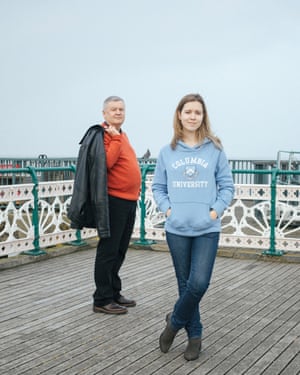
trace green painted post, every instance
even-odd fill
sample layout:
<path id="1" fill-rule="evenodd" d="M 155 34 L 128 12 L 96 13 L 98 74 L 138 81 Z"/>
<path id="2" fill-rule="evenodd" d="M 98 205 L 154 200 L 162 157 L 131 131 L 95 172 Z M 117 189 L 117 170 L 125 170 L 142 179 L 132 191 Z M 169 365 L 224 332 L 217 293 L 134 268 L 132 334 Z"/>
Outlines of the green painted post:
<path id="1" fill-rule="evenodd" d="M 150 164 L 145 164 L 147 165 L 142 165 L 141 169 L 142 179 L 141 187 L 140 202 L 139 200 L 141 214 L 140 219 L 140 238 L 139 240 L 134 242 L 135 245 L 143 245 L 141 246 L 150 245 L 156 243 L 155 241 L 151 240 L 147 240 L 145 237 L 146 233 L 145 228 L 146 206 L 145 201 L 146 181 L 146 177 L 147 173 L 150 168 Z"/>
<path id="2" fill-rule="evenodd" d="M 78 229 L 77 228 L 75 235 L 76 233 L 76 240 L 70 242 L 71 245 L 76 246 L 82 246 L 87 244 L 87 242 L 82 240 L 81 235 L 81 231 Z M 75 165 L 70 165 L 71 172 L 72 171 L 75 175 L 76 169 Z"/>
<path id="3" fill-rule="evenodd" d="M 46 254 L 46 252 L 45 251 L 40 249 L 39 238 L 40 238 L 39 231 L 39 219 L 38 206 L 39 202 L 38 195 L 38 179 L 34 168 L 30 166 L 27 168 L 34 184 L 32 192 L 33 194 L 34 201 L 32 215 L 32 222 L 34 229 L 34 239 L 33 241 L 34 249 L 27 251 L 23 252 L 23 254 L 36 256 Z"/>
<path id="4" fill-rule="evenodd" d="M 268 255 L 276 256 L 280 256 L 284 254 L 284 251 L 276 250 L 276 235 L 275 231 L 276 223 L 276 185 L 278 169 L 273 169 L 272 171 L 271 188 L 271 209 L 270 230 L 270 245 L 269 250 L 263 251 L 263 254 Z"/>
<path id="5" fill-rule="evenodd" d="M 73 173 L 77 172 L 76 171 L 76 169 L 75 165 L 70 165 L 70 168 Z"/>
<path id="6" fill-rule="evenodd" d="M 81 237 L 81 231 L 78 229 L 77 228 L 75 235 L 76 233 L 76 240 L 70 242 L 69 244 L 75 246 L 82 246 L 87 244 L 87 242 L 83 241 Z"/>

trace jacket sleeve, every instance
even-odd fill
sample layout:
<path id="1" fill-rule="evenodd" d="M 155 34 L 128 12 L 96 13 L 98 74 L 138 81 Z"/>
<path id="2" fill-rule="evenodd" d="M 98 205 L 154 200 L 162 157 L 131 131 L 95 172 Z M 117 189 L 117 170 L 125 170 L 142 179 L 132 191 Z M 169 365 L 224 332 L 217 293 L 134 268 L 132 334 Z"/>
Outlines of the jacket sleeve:
<path id="1" fill-rule="evenodd" d="M 78 155 L 76 169 L 74 179 L 74 183 L 72 196 L 70 204 L 67 215 L 71 221 L 71 227 L 75 229 L 82 229 L 84 225 L 85 220 L 83 216 L 85 211 L 84 206 L 86 205 L 87 199 L 86 193 L 88 188 L 87 169 L 86 167 L 87 163 L 87 152 L 88 148 L 87 144 L 81 144 Z"/>
<path id="2" fill-rule="evenodd" d="M 95 136 L 89 151 L 88 165 L 89 175 L 89 185 L 91 208 L 89 215 L 93 217 L 96 227 L 98 231 L 99 237 L 110 237 L 109 207 L 107 187 L 107 172 L 106 153 L 103 140 L 103 132 L 97 132 L 96 136 Z"/>
<path id="3" fill-rule="evenodd" d="M 82 139 L 77 161 L 76 170 L 74 180 L 74 186 L 70 206 L 68 210 L 68 216 L 71 221 L 71 228 L 80 229 L 84 227 L 97 229 L 99 237 L 110 237 L 109 214 L 106 173 L 106 161 L 102 133 L 102 129 L 98 124 L 89 128 Z"/>

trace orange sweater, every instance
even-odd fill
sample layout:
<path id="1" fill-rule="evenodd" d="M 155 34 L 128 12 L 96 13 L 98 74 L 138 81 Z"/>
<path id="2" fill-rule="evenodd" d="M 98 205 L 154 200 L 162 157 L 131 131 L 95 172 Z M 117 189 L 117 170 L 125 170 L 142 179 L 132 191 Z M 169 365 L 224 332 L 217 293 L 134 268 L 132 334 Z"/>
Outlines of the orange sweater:
<path id="1" fill-rule="evenodd" d="M 104 135 L 104 145 L 106 153 L 107 175 L 108 194 L 120 198 L 130 200 L 137 200 L 139 196 L 141 184 L 141 173 L 135 152 L 129 142 L 127 135 L 123 131 L 119 135 L 111 136 L 105 132 Z"/>

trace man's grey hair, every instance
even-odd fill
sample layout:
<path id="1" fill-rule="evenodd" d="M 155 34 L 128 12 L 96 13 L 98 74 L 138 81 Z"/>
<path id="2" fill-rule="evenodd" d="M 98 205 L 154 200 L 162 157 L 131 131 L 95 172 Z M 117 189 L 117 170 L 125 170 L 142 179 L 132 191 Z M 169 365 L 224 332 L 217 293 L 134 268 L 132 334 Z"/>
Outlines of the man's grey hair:
<path id="1" fill-rule="evenodd" d="M 125 104 L 124 100 L 121 97 L 117 96 L 110 96 L 104 100 L 103 105 L 103 110 L 105 109 L 108 103 L 113 102 L 121 101 L 122 102 Z"/>

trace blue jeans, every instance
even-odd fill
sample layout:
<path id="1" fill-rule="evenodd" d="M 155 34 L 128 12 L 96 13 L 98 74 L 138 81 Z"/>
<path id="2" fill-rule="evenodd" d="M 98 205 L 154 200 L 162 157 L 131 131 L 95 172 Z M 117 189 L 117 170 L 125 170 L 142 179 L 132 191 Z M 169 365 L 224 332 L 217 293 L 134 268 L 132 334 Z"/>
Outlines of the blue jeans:
<path id="1" fill-rule="evenodd" d="M 167 232 L 166 237 L 174 265 L 178 285 L 179 297 L 174 307 L 171 319 L 171 324 L 174 329 L 178 330 L 182 328 L 186 329 L 189 339 L 194 338 L 200 338 L 202 335 L 202 324 L 200 318 L 200 313 L 199 304 L 209 285 L 217 252 L 219 239 L 219 232 L 208 233 L 197 237 L 187 237 L 174 234 Z"/>

